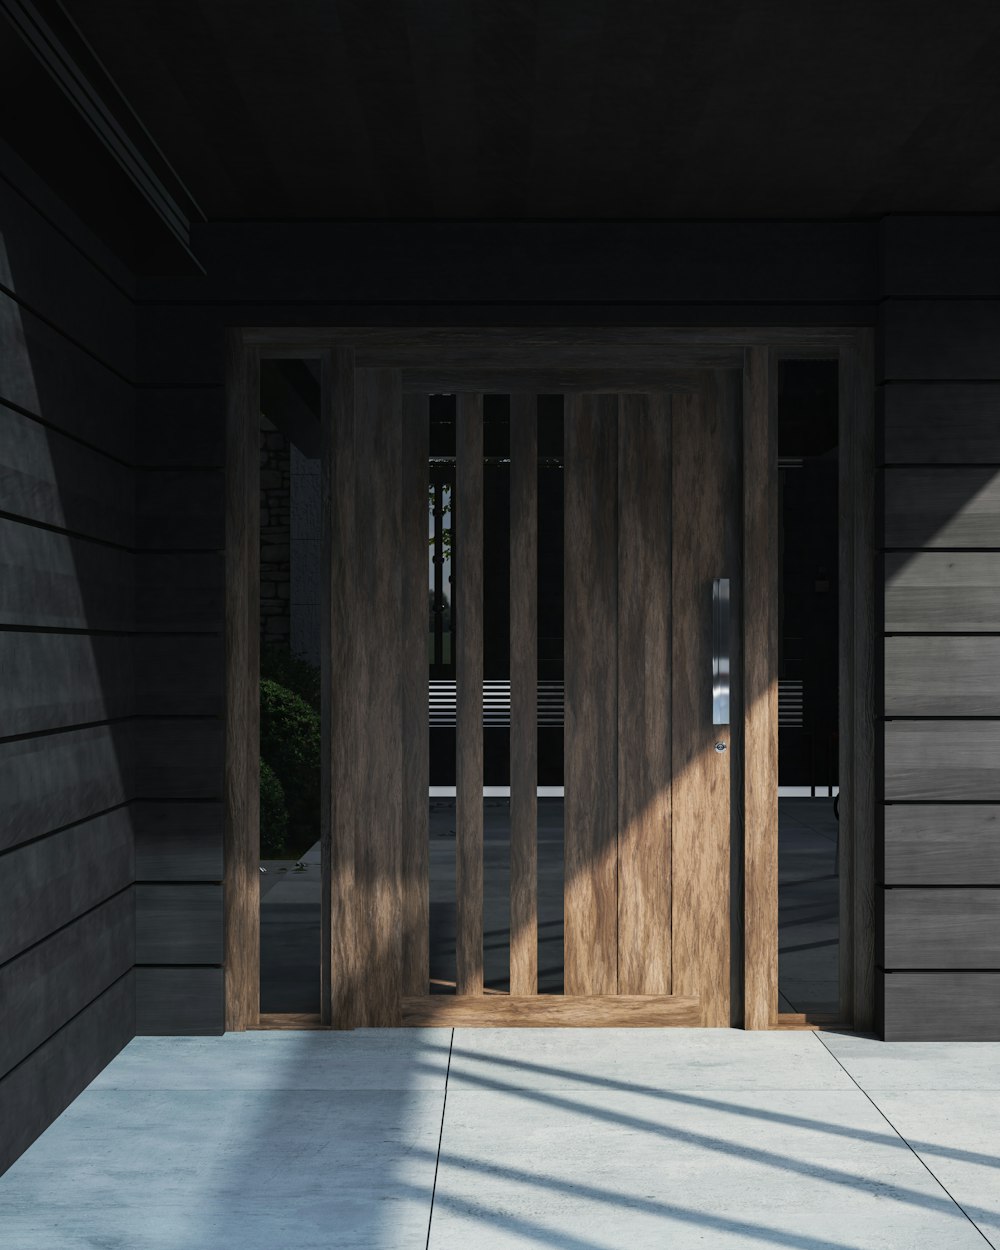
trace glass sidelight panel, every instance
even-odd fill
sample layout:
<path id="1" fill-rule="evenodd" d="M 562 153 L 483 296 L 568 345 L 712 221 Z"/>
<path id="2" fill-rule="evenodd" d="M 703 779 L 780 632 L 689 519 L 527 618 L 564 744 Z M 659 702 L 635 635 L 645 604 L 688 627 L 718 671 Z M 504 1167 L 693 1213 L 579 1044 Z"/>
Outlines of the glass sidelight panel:
<path id="1" fill-rule="evenodd" d="M 429 944 L 431 993 L 455 993 L 456 974 L 456 914 L 455 891 L 456 869 L 456 811 L 455 786 L 456 726 L 453 591 L 455 451 L 455 396 L 431 395 L 429 402 L 428 522 L 429 617 L 428 642 L 429 681 Z"/>
<path id="2" fill-rule="evenodd" d="M 839 1010 L 839 945 L 838 804 L 839 784 L 838 433 L 837 363 L 833 361 L 789 361 L 780 363 L 778 381 L 780 528 L 779 573 L 779 1011 L 836 1016 Z"/>
<path id="3" fill-rule="evenodd" d="M 318 361 L 286 359 L 262 361 L 260 392 L 260 875 L 260 1012 L 317 1014 L 320 1010 L 321 855 L 320 844 L 320 383 Z"/>
<path id="4" fill-rule="evenodd" d="M 564 404 L 562 395 L 541 395 L 538 401 L 538 690 L 537 701 L 538 781 L 537 834 L 538 880 L 538 988 L 540 993 L 563 993 L 564 837 Z"/>

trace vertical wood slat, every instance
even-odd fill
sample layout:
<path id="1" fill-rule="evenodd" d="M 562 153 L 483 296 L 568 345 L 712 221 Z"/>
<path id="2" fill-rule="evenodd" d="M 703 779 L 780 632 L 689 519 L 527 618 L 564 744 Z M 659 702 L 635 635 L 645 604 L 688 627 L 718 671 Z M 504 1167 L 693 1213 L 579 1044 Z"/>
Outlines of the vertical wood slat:
<path id="1" fill-rule="evenodd" d="M 671 993 L 671 696 L 671 444 L 669 395 L 661 393 L 621 395 L 618 428 L 618 797 L 619 821 L 618 916 L 618 994 L 662 995 Z"/>
<path id="2" fill-rule="evenodd" d="M 535 995 L 538 989 L 537 873 L 537 780 L 538 776 L 537 715 L 538 666 L 537 620 L 538 461 L 537 396 L 518 392 L 510 397 L 510 514 L 511 518 L 510 615 L 510 667 L 511 689 L 510 758 L 511 915 L 510 988 L 511 995 Z"/>
<path id="3" fill-rule="evenodd" d="M 242 1030 L 256 1025 L 259 1012 L 259 698 L 258 689 L 259 655 L 259 349 L 244 346 L 240 329 L 227 332 L 227 463 L 225 493 L 226 533 L 226 590 L 225 603 L 226 689 L 225 828 L 224 836 L 225 1012 L 227 1030 Z"/>
<path id="4" fill-rule="evenodd" d="M 428 797 L 429 763 L 428 668 L 428 495 L 429 405 L 427 395 L 407 394 L 403 398 L 402 467 L 402 530 L 400 558 L 403 596 L 401 661 L 403 748 L 401 900 L 403 940 L 402 991 L 404 995 L 427 994 L 429 986 L 429 825 Z"/>
<path id="5" fill-rule="evenodd" d="M 350 361 L 337 353 L 336 407 L 331 425 L 330 499 L 325 510 L 330 547 L 329 679 L 326 702 L 330 712 L 332 916 L 332 1023 L 337 1027 L 379 1027 L 400 1024 L 402 957 L 399 877 L 402 809 L 402 707 L 400 674 L 402 585 L 399 557 L 402 435 L 401 388 L 399 371 L 376 369 L 354 370 L 352 387 Z"/>
<path id="6" fill-rule="evenodd" d="M 855 344 L 841 347 L 838 372 L 840 464 L 839 518 L 841 539 L 840 697 L 846 704 L 840 711 L 840 820 L 840 958 L 841 1018 L 858 1030 L 870 1030 L 874 1024 L 875 980 L 875 767 L 877 739 L 875 691 L 883 682 L 876 681 L 874 556 L 875 534 L 875 438 L 873 404 L 873 336 L 866 330 Z"/>
<path id="7" fill-rule="evenodd" d="M 564 924 L 564 986 L 567 995 L 617 994 L 618 990 L 617 949 L 618 869 L 617 725 L 617 455 L 618 395 L 567 395 L 565 401 L 565 530 L 564 612 L 565 681 Z"/>
<path id="8" fill-rule="evenodd" d="M 778 624 L 777 366 L 773 350 L 763 346 L 746 349 L 744 377 L 744 591 L 744 850 L 745 854 L 744 909 L 744 1020 L 746 1029 L 770 1029 L 778 1009 L 778 857 L 778 714 L 777 710 Z"/>
<path id="9" fill-rule="evenodd" d="M 456 418 L 456 479 L 454 499 L 454 598 L 457 700 L 456 719 L 456 978 L 458 995 L 481 995 L 483 991 L 483 463 L 483 405 L 481 393 L 459 394 Z"/>
<path id="10" fill-rule="evenodd" d="M 731 577 L 733 570 L 733 511 L 736 504 L 737 462 L 735 413 L 724 409 L 724 392 L 715 376 L 708 374 L 702 395 L 672 397 L 673 491 L 674 500 L 672 689 L 673 711 L 673 964 L 672 993 L 700 998 L 705 1026 L 730 1026 L 730 727 L 712 724 L 712 582 L 715 577 Z"/>

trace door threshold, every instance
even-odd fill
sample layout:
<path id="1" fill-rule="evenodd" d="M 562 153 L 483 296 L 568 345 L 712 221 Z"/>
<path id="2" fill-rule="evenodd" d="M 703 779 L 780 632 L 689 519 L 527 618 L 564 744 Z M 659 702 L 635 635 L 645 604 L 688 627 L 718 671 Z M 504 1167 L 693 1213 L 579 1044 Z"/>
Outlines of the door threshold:
<path id="1" fill-rule="evenodd" d="M 330 1026 L 322 1023 L 319 1013 L 259 1013 L 257 1024 L 250 1028 L 257 1030 L 329 1030 Z"/>

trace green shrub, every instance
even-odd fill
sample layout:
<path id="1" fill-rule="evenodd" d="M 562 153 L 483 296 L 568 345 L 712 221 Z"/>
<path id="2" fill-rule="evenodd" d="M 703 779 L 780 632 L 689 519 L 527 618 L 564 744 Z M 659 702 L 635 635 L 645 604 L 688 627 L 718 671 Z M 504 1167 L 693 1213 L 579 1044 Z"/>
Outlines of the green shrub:
<path id="1" fill-rule="evenodd" d="M 298 695 L 316 712 L 320 712 L 320 670 L 307 661 L 295 655 L 286 647 L 273 644 L 262 644 L 260 656 L 260 675 L 262 679 L 273 681 Z"/>
<path id="2" fill-rule="evenodd" d="M 302 697 L 273 680 L 262 680 L 260 684 L 260 758 L 268 763 L 283 787 L 288 817 L 288 843 L 297 846 L 304 842 L 304 850 L 320 837 L 320 716 Z"/>
<path id="3" fill-rule="evenodd" d="M 284 846 L 288 828 L 288 818 L 284 790 L 278 777 L 268 763 L 262 759 L 260 763 L 260 858 L 265 859 L 279 858 Z"/>

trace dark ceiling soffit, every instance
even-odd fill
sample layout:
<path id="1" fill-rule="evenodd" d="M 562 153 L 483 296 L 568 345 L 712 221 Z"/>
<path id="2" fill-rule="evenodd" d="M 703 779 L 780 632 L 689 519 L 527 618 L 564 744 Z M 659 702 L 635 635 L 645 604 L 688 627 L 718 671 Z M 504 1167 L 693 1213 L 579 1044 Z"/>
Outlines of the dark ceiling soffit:
<path id="1" fill-rule="evenodd" d="M 191 250 L 189 218 L 102 99 L 88 78 L 49 24 L 30 0 L 0 0 L 0 7 L 22 39 L 67 97 L 110 155 L 127 175 L 157 217 L 190 257 L 198 263 Z M 197 205 L 191 200 L 192 207 L 200 214 Z"/>

